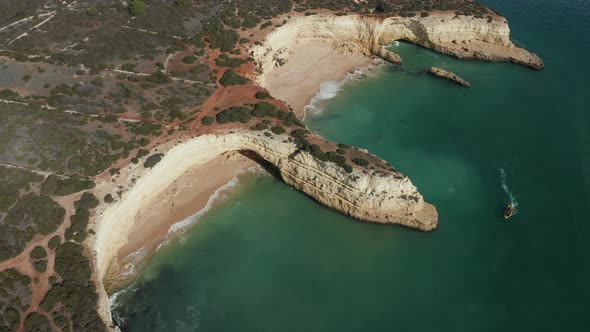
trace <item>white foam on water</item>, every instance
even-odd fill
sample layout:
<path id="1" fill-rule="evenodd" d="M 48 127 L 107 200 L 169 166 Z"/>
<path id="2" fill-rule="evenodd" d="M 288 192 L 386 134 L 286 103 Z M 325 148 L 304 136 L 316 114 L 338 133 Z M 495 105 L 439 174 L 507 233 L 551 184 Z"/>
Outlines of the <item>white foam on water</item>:
<path id="1" fill-rule="evenodd" d="M 374 67 L 374 65 L 368 65 L 370 66 L 358 68 L 353 72 L 349 72 L 345 78 L 341 81 L 332 80 L 323 82 L 320 85 L 320 89 L 316 95 L 311 100 L 309 104 L 304 107 L 304 120 L 307 113 L 310 112 L 313 114 L 321 114 L 326 101 L 330 100 L 338 95 L 345 83 L 361 79 L 366 77 L 368 72 L 370 72 Z"/>
<path id="2" fill-rule="evenodd" d="M 310 103 L 304 107 L 304 113 L 311 112 L 317 114 L 321 113 L 323 106 L 324 102 L 337 96 L 343 86 L 344 82 L 334 81 L 325 81 L 320 84 L 320 89 L 318 93 L 311 99 Z"/>
<path id="3" fill-rule="evenodd" d="M 516 208 L 518 206 L 518 202 L 515 199 L 513 194 L 510 190 L 507 184 L 507 177 L 504 168 L 500 168 L 501 182 L 502 188 L 509 198 L 510 202 L 510 204 Z"/>
<path id="4" fill-rule="evenodd" d="M 120 305 L 121 304 L 117 302 L 117 300 L 120 295 L 128 290 L 128 288 L 119 291 L 113 294 L 109 299 L 109 307 L 112 317 L 113 321 L 117 322 L 118 323 L 125 323 L 126 320 L 123 318 L 118 316 L 116 312 L 116 310 Z"/>
<path id="5" fill-rule="evenodd" d="M 218 188 L 208 200 L 204 208 L 198 211 L 194 214 L 180 221 L 175 223 L 170 228 L 166 240 L 159 244 L 155 251 L 157 251 L 168 243 L 174 237 L 182 234 L 200 219 L 203 215 L 209 211 L 218 200 L 227 198 L 230 192 L 239 185 L 239 177 L 244 174 L 249 173 L 265 172 L 258 166 L 253 166 L 247 169 L 239 171 L 237 175 L 226 184 Z"/>

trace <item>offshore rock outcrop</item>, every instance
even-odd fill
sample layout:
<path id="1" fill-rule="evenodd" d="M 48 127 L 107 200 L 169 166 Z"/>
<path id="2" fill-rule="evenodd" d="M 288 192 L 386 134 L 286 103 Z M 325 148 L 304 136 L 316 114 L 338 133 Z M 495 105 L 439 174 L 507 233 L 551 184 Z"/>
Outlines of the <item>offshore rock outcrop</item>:
<path id="1" fill-rule="evenodd" d="M 470 83 L 464 79 L 457 75 L 441 68 L 435 67 L 431 67 L 428 72 L 432 75 L 441 78 L 445 79 L 462 86 L 465 87 L 470 87 Z"/>
<path id="2" fill-rule="evenodd" d="M 443 13 L 429 16 L 408 18 L 396 17 L 383 18 L 357 15 L 337 16 L 314 15 L 293 17 L 289 22 L 269 34 L 263 44 L 252 49 L 251 54 L 257 61 L 258 69 L 263 73 L 267 72 L 275 66 L 273 59 L 288 51 L 293 44 L 307 40 L 325 40 L 332 43 L 335 49 L 369 55 L 385 56 L 382 46 L 397 40 L 407 41 L 448 55 L 463 59 L 475 59 L 488 61 L 511 62 L 539 70 L 544 67 L 543 61 L 536 55 L 514 45 L 510 40 L 510 31 L 507 21 L 501 17 L 497 17 L 493 20 Z M 264 86 L 264 75 L 260 75 L 257 82 Z M 397 63 L 399 59 L 393 59 Z"/>

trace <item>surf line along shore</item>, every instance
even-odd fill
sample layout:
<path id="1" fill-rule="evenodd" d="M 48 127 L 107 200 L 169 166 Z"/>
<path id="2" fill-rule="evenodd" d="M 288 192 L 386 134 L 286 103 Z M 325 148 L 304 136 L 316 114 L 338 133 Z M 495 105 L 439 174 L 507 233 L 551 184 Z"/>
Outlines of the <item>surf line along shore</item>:
<path id="1" fill-rule="evenodd" d="M 163 193 L 147 205 L 149 208 L 141 209 L 129 233 L 126 244 L 118 251 L 118 264 L 123 268 L 122 273 L 130 272 L 142 261 L 138 257 L 148 258 L 168 236 L 175 224 L 202 212 L 211 203 L 212 197 L 217 191 L 231 182 L 247 169 L 253 166 L 254 162 L 237 153 L 227 153 L 218 156 L 203 164 L 196 166 L 184 173 L 165 189 Z M 321 83 L 325 81 L 340 81 L 346 78 L 349 73 L 360 67 L 364 67 L 374 62 L 371 58 L 358 54 L 338 54 L 333 52 L 329 43 L 322 41 L 311 41 L 307 43 L 302 43 L 291 55 L 287 64 L 270 73 L 267 88 L 276 97 L 286 101 L 291 105 L 297 105 L 293 108 L 299 119 L 304 116 L 303 110 L 320 88 Z M 299 90 L 290 88 L 298 81 L 305 82 Z M 305 59 L 310 59 L 318 61 L 305 61 Z M 141 251 L 141 255 L 135 254 Z"/>
<path id="2" fill-rule="evenodd" d="M 358 23 L 361 18 L 354 16 L 348 17 L 300 17 L 271 33 L 263 44 L 253 51 L 256 60 L 261 65 L 262 73 L 258 78 L 258 83 L 268 89 L 274 97 L 284 100 L 293 106 L 295 112 L 300 115 L 303 108 L 318 90 L 321 82 L 328 80 L 341 80 L 350 71 L 370 63 L 371 47 L 366 41 L 406 39 L 411 40 L 408 36 L 396 36 L 394 32 L 370 28 L 369 31 L 362 31 Z M 122 200 L 129 209 L 123 209 L 119 206 L 99 207 L 96 222 L 97 236 L 92 246 L 96 251 L 96 264 L 100 281 L 106 276 L 109 264 L 121 248 L 131 242 L 135 242 L 137 247 L 150 239 L 131 241 L 126 240 L 132 227 L 141 225 L 143 218 L 138 218 L 138 210 L 150 208 L 149 202 L 161 199 L 162 191 L 184 173 L 164 174 L 158 179 L 152 176 L 150 181 L 142 181 L 142 177 L 148 177 L 151 171 L 147 170 L 142 174 L 131 166 L 121 177 L 132 174 L 140 180 L 125 193 Z M 517 62 L 521 64 L 538 63 L 534 55 L 505 43 L 508 36 L 506 22 L 487 28 L 472 29 L 471 23 L 465 23 L 465 31 L 459 42 L 469 41 L 469 46 L 464 48 L 489 49 L 488 53 L 483 53 L 489 60 Z M 398 189 L 415 192 L 419 207 L 411 212 L 425 212 L 423 216 L 415 216 L 426 221 L 422 224 L 413 225 L 431 229 L 436 225 L 436 210 L 430 205 L 426 204 L 408 179 Z M 214 141 L 206 141 L 199 156 L 199 160 L 188 158 L 192 163 L 185 167 L 178 167 L 184 171 L 204 165 L 203 160 L 210 161 L 229 150 L 215 145 Z M 430 24 L 444 33 L 439 34 L 431 46 L 435 50 L 455 56 L 468 58 L 472 55 L 453 53 L 453 45 L 447 45 L 444 26 L 434 20 Z M 295 93 L 292 84 L 291 89 L 282 81 L 299 73 L 309 87 Z M 317 51 L 308 53 L 318 55 L 317 61 L 307 61 L 313 65 L 307 67 L 296 58 L 302 53 L 294 51 L 299 47 Z M 274 53 L 281 52 L 287 63 L 283 68 L 273 69 L 268 67 L 266 59 Z M 278 47 L 277 40 L 286 33 L 291 34 L 291 38 L 281 38 L 289 47 Z M 173 144 L 184 144 L 188 142 L 178 141 L 161 150 L 174 149 Z M 324 70 L 313 66 L 314 62 L 326 64 Z M 208 194 L 202 195 L 207 198 L 216 190 L 212 184 Z M 120 224 L 108 223 L 109 218 L 118 220 Z M 169 194 L 172 198 L 178 191 L 171 190 Z M 320 26 L 313 20 L 324 20 Z M 232 171 L 227 171 L 227 177 L 232 178 Z M 176 204 L 175 208 L 179 211 L 181 205 Z M 172 224 L 182 217 L 178 215 Z M 175 159 L 175 164 L 184 162 Z M 311 196 L 321 201 L 322 197 Z M 293 30 L 300 31 L 292 36 Z M 234 146 L 234 150 L 244 146 Z M 137 197 L 133 198 L 132 192 L 136 193 Z M 227 160 L 229 164 L 237 161 Z M 406 205 L 407 212 L 412 209 Z M 201 198 L 201 205 L 206 205 Z M 511 55 L 503 55 L 504 51 Z M 248 162 L 241 158 L 240 162 Z M 233 169 L 241 169 L 244 165 Z M 334 51 L 335 49 L 348 51 Z M 297 188 L 304 190 L 310 188 Z"/>

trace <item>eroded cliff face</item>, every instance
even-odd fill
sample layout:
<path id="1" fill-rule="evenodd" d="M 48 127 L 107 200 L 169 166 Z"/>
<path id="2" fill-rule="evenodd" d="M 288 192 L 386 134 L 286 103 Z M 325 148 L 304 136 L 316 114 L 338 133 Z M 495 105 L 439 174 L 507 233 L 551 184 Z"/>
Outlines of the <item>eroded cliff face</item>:
<path id="1" fill-rule="evenodd" d="M 263 44 L 254 48 L 252 54 L 262 72 L 267 72 L 275 66 L 276 59 L 282 57 L 296 43 L 308 40 L 325 40 L 333 43 L 335 51 L 350 51 L 368 55 L 372 54 L 382 57 L 380 47 L 396 40 L 403 40 L 460 58 L 512 62 L 538 69 L 543 69 L 543 61 L 535 55 L 521 48 L 516 47 L 510 40 L 510 31 L 507 21 L 503 18 L 497 18 L 491 21 L 468 16 L 456 16 L 452 14 L 438 14 L 423 18 L 421 17 L 407 18 L 397 17 L 381 18 L 356 15 L 338 16 L 331 16 L 318 15 L 293 17 L 288 23 L 269 34 Z M 264 77 L 259 77 L 259 83 L 264 85 Z"/>
<path id="2" fill-rule="evenodd" d="M 253 152 L 275 166 L 284 181 L 312 197 L 318 201 L 347 215 L 366 221 L 397 224 L 426 231 L 432 230 L 437 226 L 438 216 L 435 207 L 425 202 L 416 188 L 407 177 L 398 172 L 392 172 L 376 176 L 364 173 L 358 170 L 348 173 L 334 163 L 320 161 L 304 151 L 299 151 L 294 143 L 287 142 L 281 137 L 269 138 L 257 132 L 244 131 L 217 135 L 211 134 L 190 139 L 171 148 L 154 168 L 147 170 L 140 165 L 130 164 L 125 172 L 127 177 L 139 179 L 130 189 L 123 193 L 121 199 L 114 203 L 98 207 L 94 227 L 96 234 L 94 245 L 96 264 L 100 281 L 104 278 L 110 263 L 120 248 L 126 243 L 129 232 L 138 215 L 139 211 L 156 198 L 179 176 L 191 168 L 204 163 L 223 153 L 230 151 L 248 151 Z M 108 180 L 98 186 L 109 186 Z"/>

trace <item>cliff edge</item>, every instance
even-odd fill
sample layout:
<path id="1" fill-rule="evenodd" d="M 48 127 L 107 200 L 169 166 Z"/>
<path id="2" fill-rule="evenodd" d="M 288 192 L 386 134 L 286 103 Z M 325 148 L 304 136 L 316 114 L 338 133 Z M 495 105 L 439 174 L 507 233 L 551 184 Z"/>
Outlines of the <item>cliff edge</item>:
<path id="1" fill-rule="evenodd" d="M 433 230 L 438 224 L 438 215 L 434 206 L 425 202 L 422 196 L 408 178 L 397 171 L 382 172 L 377 176 L 355 168 L 350 173 L 332 162 L 319 160 L 293 143 L 286 140 L 270 138 L 257 132 L 239 131 L 234 133 L 220 134 L 209 134 L 189 139 L 176 145 L 166 152 L 161 161 L 151 169 L 147 170 L 140 165 L 130 164 L 125 172 L 129 178 L 137 178 L 135 183 L 128 191 L 123 192 L 120 200 L 110 205 L 100 205 L 95 222 L 96 238 L 94 245 L 99 281 L 104 278 L 112 259 L 116 257 L 117 251 L 126 243 L 129 232 L 141 209 L 146 207 L 155 199 L 177 178 L 189 169 L 206 162 L 225 152 L 236 151 L 253 153 L 274 166 L 285 182 L 315 199 L 319 202 L 354 218 L 372 222 L 397 224 L 425 231 Z M 110 186 L 108 180 L 98 186 Z"/>
<path id="2" fill-rule="evenodd" d="M 501 62 L 510 62 L 539 70 L 545 68 L 542 59 L 525 49 L 517 47 L 510 39 L 510 30 L 506 19 L 499 17 L 493 20 L 468 16 L 457 16 L 448 12 L 424 17 L 405 18 L 401 17 L 381 17 L 357 15 L 337 16 L 331 15 L 294 16 L 288 23 L 268 34 L 264 42 L 250 51 L 257 63 L 259 71 L 258 83 L 264 86 L 264 74 L 273 68 L 277 59 L 284 57 L 295 43 L 307 40 L 323 40 L 331 42 L 336 51 L 351 52 L 377 56 L 398 64 L 402 60 L 394 53 L 384 52 L 382 46 L 398 40 L 405 41 L 445 54 L 462 59 L 472 59 Z"/>

